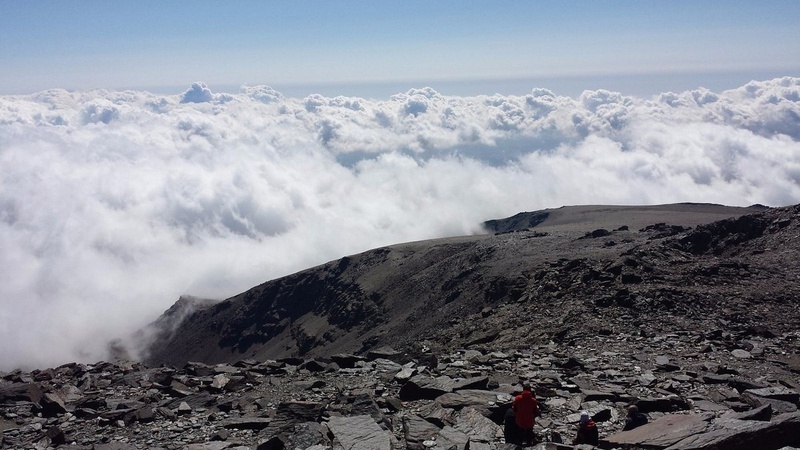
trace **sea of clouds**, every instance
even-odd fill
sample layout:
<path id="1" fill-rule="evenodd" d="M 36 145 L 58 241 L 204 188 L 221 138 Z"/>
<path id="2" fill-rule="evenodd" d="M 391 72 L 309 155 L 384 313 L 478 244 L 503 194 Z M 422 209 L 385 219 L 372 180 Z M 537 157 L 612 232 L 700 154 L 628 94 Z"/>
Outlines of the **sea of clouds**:
<path id="1" fill-rule="evenodd" d="M 399 242 L 480 232 L 480 222 L 520 212 L 572 204 L 656 204 L 689 201 L 743 206 L 758 203 L 774 206 L 800 203 L 800 78 L 786 78 L 748 84 L 719 94 L 704 89 L 640 99 L 602 90 L 585 92 L 577 98 L 562 97 L 542 88 L 523 96 L 447 97 L 430 88 L 416 89 L 381 100 L 313 95 L 302 99 L 288 98 L 267 86 L 243 87 L 238 94 L 215 93 L 199 82 L 175 97 L 138 92 L 48 90 L 28 96 L 0 96 L 0 370 L 46 366 L 72 361 L 92 362 L 106 358 L 109 339 L 127 336 L 154 319 L 183 294 L 221 300 L 273 278 L 360 251 Z"/>

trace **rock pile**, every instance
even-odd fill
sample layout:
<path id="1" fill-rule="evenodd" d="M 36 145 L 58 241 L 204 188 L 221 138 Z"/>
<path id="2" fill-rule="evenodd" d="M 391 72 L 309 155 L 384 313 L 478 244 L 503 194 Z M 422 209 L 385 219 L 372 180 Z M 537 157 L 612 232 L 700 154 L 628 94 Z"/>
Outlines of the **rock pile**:
<path id="1" fill-rule="evenodd" d="M 66 448 L 108 450 L 147 449 L 359 449 L 508 450 L 518 448 L 503 441 L 502 420 L 523 380 L 531 380 L 543 410 L 535 429 L 543 448 L 569 449 L 580 411 L 588 410 L 600 427 L 602 448 L 695 449 L 777 449 L 800 444 L 798 364 L 800 333 L 751 335 L 746 348 L 731 349 L 725 333 L 678 331 L 656 336 L 622 333 L 565 347 L 551 342 L 521 351 L 463 349 L 438 355 L 422 352 L 412 355 L 386 348 L 362 355 L 340 354 L 318 359 L 287 358 L 267 361 L 245 360 L 232 364 L 189 363 L 178 369 L 166 367 L 149 368 L 137 363 L 68 364 L 56 368 L 3 374 L 0 389 L 2 447 L 18 449 Z M 635 404 L 652 419 L 647 426 L 621 433 L 626 405 Z"/>

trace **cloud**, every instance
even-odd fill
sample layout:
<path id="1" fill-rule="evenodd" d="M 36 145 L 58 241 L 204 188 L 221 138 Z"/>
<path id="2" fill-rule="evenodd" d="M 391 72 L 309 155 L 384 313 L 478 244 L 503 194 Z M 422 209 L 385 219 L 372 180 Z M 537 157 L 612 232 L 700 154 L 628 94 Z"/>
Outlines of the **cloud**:
<path id="1" fill-rule="evenodd" d="M 190 87 L 182 96 L 181 103 L 202 103 L 214 101 L 214 95 L 204 82 L 194 82 Z"/>
<path id="2" fill-rule="evenodd" d="M 755 204 L 782 205 L 800 202 L 800 78 L 755 81 L 736 89 L 717 93 L 702 89 L 639 99 L 604 90 L 587 91 L 574 100 L 540 88 L 524 96 L 447 97 L 430 88 L 416 89 L 381 100 L 313 95 L 303 99 L 287 98 L 268 86 L 243 87 L 237 94 L 213 94 L 204 83 L 195 83 L 180 96 L 160 96 L 142 92 L 48 90 L 30 96 L 0 96 L 0 287 L 0 369 L 54 365 L 74 360 L 91 361 L 107 358 L 107 341 L 128 336 L 155 318 L 182 295 L 221 300 L 267 280 L 350 254 L 391 243 L 478 232 L 479 222 L 524 211 L 571 204 L 648 204 L 689 201 L 744 205 Z"/>

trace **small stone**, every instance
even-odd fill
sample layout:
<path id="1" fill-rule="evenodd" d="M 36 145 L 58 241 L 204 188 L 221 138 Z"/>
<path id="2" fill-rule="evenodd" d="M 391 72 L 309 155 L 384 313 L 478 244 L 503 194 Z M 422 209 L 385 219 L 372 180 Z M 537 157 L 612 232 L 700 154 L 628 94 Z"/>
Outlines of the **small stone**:
<path id="1" fill-rule="evenodd" d="M 741 349 L 736 349 L 732 351 L 731 350 L 732 357 L 733 356 L 739 359 L 749 359 L 752 357 L 751 353 L 745 350 Z"/>

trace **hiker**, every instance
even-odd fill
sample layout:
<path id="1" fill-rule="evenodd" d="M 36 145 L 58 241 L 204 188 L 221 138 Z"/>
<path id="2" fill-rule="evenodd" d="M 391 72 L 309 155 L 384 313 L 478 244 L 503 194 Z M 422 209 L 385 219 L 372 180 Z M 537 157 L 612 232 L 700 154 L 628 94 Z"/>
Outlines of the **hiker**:
<path id="1" fill-rule="evenodd" d="M 631 430 L 649 422 L 647 416 L 639 412 L 637 405 L 630 405 L 628 408 L 628 413 L 625 420 L 625 425 L 623 431 Z"/>
<path id="2" fill-rule="evenodd" d="M 596 446 L 598 445 L 599 437 L 598 429 L 595 422 L 591 418 L 588 411 L 582 411 L 580 417 L 576 438 L 573 439 L 573 445 L 582 444 L 590 444 Z"/>
<path id="3" fill-rule="evenodd" d="M 515 418 L 515 422 L 521 433 L 521 440 L 523 444 L 533 444 L 535 440 L 535 436 L 533 430 L 535 417 L 539 416 L 540 410 L 530 384 L 527 380 L 522 386 L 522 392 L 514 398 L 512 407 Z"/>
<path id="4" fill-rule="evenodd" d="M 517 444 L 521 444 L 521 433 L 519 427 L 516 425 L 514 412 L 512 408 L 506 410 L 504 418 L 504 435 L 506 443 Z"/>

